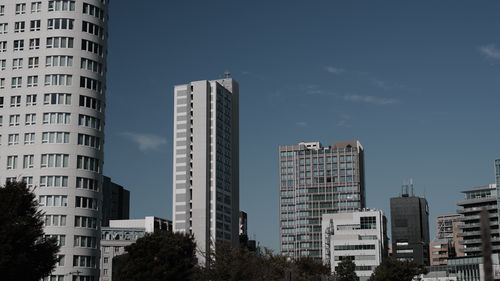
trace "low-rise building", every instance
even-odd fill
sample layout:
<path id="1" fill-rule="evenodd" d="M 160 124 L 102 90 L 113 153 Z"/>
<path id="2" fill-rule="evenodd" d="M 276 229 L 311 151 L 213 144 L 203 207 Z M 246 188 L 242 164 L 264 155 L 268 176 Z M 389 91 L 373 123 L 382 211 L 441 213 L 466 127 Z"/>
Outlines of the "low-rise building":
<path id="1" fill-rule="evenodd" d="M 356 265 L 356 273 L 361 281 L 368 280 L 374 270 L 382 261 L 387 254 L 387 223 L 386 218 L 382 211 L 378 210 L 363 210 L 347 213 L 327 214 L 323 214 L 322 219 L 322 244 L 323 262 L 330 265 L 333 272 L 343 259 L 351 259 Z"/>
<path id="2" fill-rule="evenodd" d="M 167 220 L 151 216 L 149 216 L 144 219 L 120 220 L 109 220 L 109 227 L 101 227 L 101 253 L 100 266 L 101 270 L 100 277 L 101 281 L 112 281 L 112 265 L 113 258 L 126 253 L 125 248 L 127 246 L 134 243 L 138 239 L 142 237 L 147 233 L 151 233 L 159 230 L 172 231 L 172 221 Z"/>

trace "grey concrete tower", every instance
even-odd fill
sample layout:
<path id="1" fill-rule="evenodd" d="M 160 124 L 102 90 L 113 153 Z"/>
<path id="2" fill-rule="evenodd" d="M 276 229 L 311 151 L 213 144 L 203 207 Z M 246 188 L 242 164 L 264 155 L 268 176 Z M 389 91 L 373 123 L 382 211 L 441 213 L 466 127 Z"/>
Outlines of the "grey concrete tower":
<path id="1" fill-rule="evenodd" d="M 104 110 L 105 106 L 108 0 L 35 0 L 31 1 L 3 0 L 0 4 L 0 182 L 23 180 L 31 187 L 36 187 L 35 191 L 44 215 L 46 235 L 57 237 L 61 246 L 59 262 L 50 280 L 81 281 L 99 280 L 99 239 L 102 175 L 104 159 L 103 149 L 104 139 Z"/>
<path id="2" fill-rule="evenodd" d="M 216 242 L 229 242 L 236 246 L 239 240 L 238 232 L 239 228 L 239 142 L 238 83 L 230 78 L 209 81 L 205 80 L 192 82 L 187 84 L 175 86 L 174 91 L 173 196 L 173 230 L 189 233 L 193 233 L 198 247 L 201 252 L 208 252 Z M 204 257 L 199 255 L 199 262 L 204 263 Z"/>

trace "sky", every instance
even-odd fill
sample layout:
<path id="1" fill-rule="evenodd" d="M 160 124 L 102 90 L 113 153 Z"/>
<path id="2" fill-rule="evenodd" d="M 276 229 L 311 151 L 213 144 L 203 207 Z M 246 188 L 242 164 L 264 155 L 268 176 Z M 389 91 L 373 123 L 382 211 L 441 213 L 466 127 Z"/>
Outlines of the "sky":
<path id="1" fill-rule="evenodd" d="M 463 198 L 462 191 L 472 187 L 494 183 L 493 159 L 500 158 L 498 111 L 500 96 L 500 1 L 238 1 L 199 1 L 121 0 L 110 2 L 108 53 L 105 160 L 104 174 L 131 191 L 130 218 L 139 218 L 150 215 L 172 219 L 172 170 L 173 86 L 193 81 L 219 79 L 227 69 L 240 86 L 240 208 L 248 213 L 248 234 L 262 245 L 279 251 L 279 210 L 278 145 L 294 145 L 302 141 L 319 141 L 325 146 L 342 141 L 359 140 L 365 149 L 366 207 L 382 209 L 390 220 L 389 198 L 398 196 L 405 179 L 414 178 L 416 195 L 427 197 L 430 211 L 431 240 L 434 235 L 435 216 L 457 212 L 456 201 Z"/>

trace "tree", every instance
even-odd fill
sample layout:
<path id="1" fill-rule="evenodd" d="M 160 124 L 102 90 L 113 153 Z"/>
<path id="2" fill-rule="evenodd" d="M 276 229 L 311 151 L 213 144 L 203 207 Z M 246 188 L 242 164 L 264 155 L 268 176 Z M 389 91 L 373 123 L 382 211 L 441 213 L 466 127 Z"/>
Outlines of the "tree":
<path id="1" fill-rule="evenodd" d="M 396 259 L 392 258 L 386 258 L 375 270 L 368 281 L 411 281 L 414 277 L 418 275 L 427 273 L 427 269 L 423 265 L 419 265 L 412 261 L 400 261 Z"/>
<path id="2" fill-rule="evenodd" d="M 27 188 L 25 182 L 11 182 L 0 188 L 0 272 L 4 281 L 16 280 L 37 281 L 51 273 L 57 262 L 57 254 L 59 250 L 56 239 L 44 239 L 43 222 L 42 218 L 43 214 L 38 208 L 38 203 L 35 199 L 35 195 Z"/>
<path id="3" fill-rule="evenodd" d="M 193 274 L 196 263 L 196 259 L 195 255 L 196 247 L 193 236 L 181 233 L 159 232 L 147 234 L 142 238 L 138 239 L 135 243 L 125 247 L 127 253 L 116 258 L 113 262 L 113 280 L 133 281 L 146 280 L 151 281 L 174 280 L 190 280 Z"/>
<path id="4" fill-rule="evenodd" d="M 351 259 L 345 258 L 338 264 L 338 265 L 335 270 L 336 272 L 337 277 L 339 281 L 357 281 L 358 277 L 355 271 L 355 264 Z"/>

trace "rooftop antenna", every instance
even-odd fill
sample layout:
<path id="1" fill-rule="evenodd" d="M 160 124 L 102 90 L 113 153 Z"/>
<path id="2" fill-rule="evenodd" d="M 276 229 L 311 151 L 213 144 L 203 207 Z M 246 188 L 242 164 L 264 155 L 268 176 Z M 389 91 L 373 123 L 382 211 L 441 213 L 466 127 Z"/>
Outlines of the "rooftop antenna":
<path id="1" fill-rule="evenodd" d="M 227 69 L 224 73 L 225 77 L 226 78 L 230 78 L 231 74 Z"/>
<path id="2" fill-rule="evenodd" d="M 414 197 L 414 186 L 413 182 L 414 183 L 412 178 L 409 179 L 409 184 L 411 191 L 411 196 Z"/>

